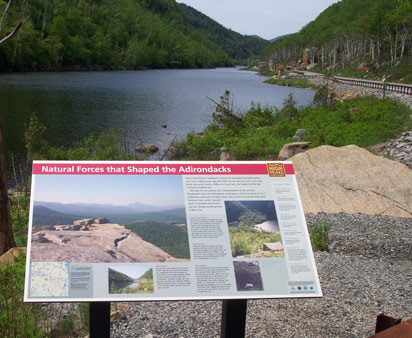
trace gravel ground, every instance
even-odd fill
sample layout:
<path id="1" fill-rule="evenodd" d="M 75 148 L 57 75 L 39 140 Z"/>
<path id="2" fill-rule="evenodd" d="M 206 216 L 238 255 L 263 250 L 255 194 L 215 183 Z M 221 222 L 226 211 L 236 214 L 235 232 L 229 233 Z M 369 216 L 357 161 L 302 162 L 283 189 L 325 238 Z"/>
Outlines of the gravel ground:
<path id="1" fill-rule="evenodd" d="M 308 226 L 321 221 L 327 221 L 332 225 L 330 233 L 332 250 L 328 253 L 316 252 L 315 257 L 324 297 L 316 299 L 288 299 L 248 300 L 247 331 L 246 337 L 365 337 L 373 334 L 376 317 L 381 311 L 393 317 L 400 317 L 405 320 L 412 317 L 412 300 L 409 293 L 412 288 L 412 219 L 395 217 L 339 214 L 307 215 Z M 126 311 L 122 318 L 111 325 L 111 337 L 220 337 L 221 301 L 191 301 L 189 302 L 160 302 L 128 303 L 131 309 Z"/>

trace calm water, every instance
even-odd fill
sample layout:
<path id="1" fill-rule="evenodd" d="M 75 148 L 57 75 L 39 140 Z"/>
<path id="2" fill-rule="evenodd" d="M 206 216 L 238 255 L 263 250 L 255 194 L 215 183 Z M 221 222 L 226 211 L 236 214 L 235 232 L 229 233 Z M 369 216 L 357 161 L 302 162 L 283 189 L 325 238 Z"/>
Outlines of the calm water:
<path id="1" fill-rule="evenodd" d="M 234 105 L 238 111 L 246 111 L 252 102 L 281 107 L 285 98 L 292 92 L 300 105 L 307 105 L 313 100 L 314 91 L 275 86 L 262 83 L 264 79 L 252 72 L 240 71 L 234 68 L 208 70 L 161 70 L 139 71 L 48 73 L 0 74 L 0 115 L 3 119 L 6 149 L 22 155 L 25 151 L 23 140 L 24 124 L 28 122 L 30 114 L 34 110 L 42 123 L 47 126 L 47 138 L 54 145 L 67 146 L 91 133 L 96 133 L 114 128 L 123 132 L 133 146 L 142 143 L 153 143 L 165 149 L 177 134 L 177 139 L 183 139 L 188 132 L 201 130 L 210 122 L 215 105 L 208 97 L 218 102 L 226 89 L 230 90 L 233 95 Z"/>

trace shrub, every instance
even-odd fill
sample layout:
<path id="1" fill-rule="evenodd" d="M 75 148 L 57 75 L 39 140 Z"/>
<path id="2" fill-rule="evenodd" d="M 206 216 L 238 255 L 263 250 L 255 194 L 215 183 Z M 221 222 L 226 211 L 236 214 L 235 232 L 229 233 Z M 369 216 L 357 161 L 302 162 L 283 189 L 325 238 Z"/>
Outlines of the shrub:
<path id="1" fill-rule="evenodd" d="M 22 301 L 24 285 L 25 263 L 25 254 L 19 254 L 14 260 L 13 264 L 0 265 L 0 337 L 42 337 L 42 334 L 37 324 L 39 319 L 41 304 L 27 304 Z"/>
<path id="2" fill-rule="evenodd" d="M 318 251 L 328 251 L 329 240 L 329 236 L 330 224 L 326 222 L 323 222 L 315 224 L 310 228 L 310 233 L 311 241 L 313 248 Z"/>

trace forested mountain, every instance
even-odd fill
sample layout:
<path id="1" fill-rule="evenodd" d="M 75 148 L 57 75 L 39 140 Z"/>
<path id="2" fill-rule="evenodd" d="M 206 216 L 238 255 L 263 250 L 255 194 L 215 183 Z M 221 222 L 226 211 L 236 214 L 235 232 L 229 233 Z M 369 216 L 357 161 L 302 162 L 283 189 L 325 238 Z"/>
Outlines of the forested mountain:
<path id="1" fill-rule="evenodd" d="M 256 36 L 249 36 L 243 35 L 226 28 L 212 19 L 193 8 L 182 3 L 179 4 L 179 5 L 187 22 L 208 37 L 208 39 L 220 46 L 231 58 L 238 62 L 245 62 L 248 58 L 260 56 L 265 48 L 269 43 L 268 41 Z"/>
<path id="2" fill-rule="evenodd" d="M 139 219 L 133 222 L 127 223 L 126 222 L 125 227 L 140 236 L 142 239 L 155 245 L 174 257 L 186 259 L 190 259 L 190 251 L 189 247 L 187 227 L 177 225 L 169 221 L 156 221 Z"/>
<path id="3" fill-rule="evenodd" d="M 0 47 L 0 71 L 17 70 L 41 70 L 54 69 L 58 70 L 87 69 L 128 69 L 151 68 L 182 68 L 224 66 L 230 64 L 229 58 L 217 45 L 210 41 L 202 34 L 186 23 L 178 6 L 174 0 L 79 0 L 75 1 L 57 0 L 39 0 L 21 1 L 13 0 L 5 17 L 1 31 L 2 37 L 11 31 L 18 21 L 24 18 L 28 19 L 24 26 L 12 40 Z M 0 15 L 6 6 L 6 1 L 0 1 Z"/>
<path id="4" fill-rule="evenodd" d="M 303 49 L 308 48 L 309 62 L 317 64 L 319 68 L 343 71 L 347 69 L 367 69 L 370 73 L 384 75 L 388 70 L 393 79 L 402 79 L 406 81 L 412 81 L 410 67 L 412 60 L 412 0 L 343 0 L 334 4 L 321 13 L 316 20 L 310 23 L 297 33 L 278 40 L 266 48 L 264 55 L 276 62 L 288 62 L 302 60 Z"/>

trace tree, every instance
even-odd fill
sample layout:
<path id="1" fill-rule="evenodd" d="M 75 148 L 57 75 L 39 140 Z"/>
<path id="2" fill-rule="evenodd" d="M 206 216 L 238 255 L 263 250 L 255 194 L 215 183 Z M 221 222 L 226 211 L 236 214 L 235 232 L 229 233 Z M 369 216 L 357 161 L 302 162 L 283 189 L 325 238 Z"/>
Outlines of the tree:
<path id="1" fill-rule="evenodd" d="M 11 223 L 9 203 L 6 176 L 4 147 L 3 140 L 3 123 L 0 117 L 0 256 L 11 248 L 16 246 L 13 234 Z M 4 44 L 15 36 L 23 25 L 28 20 L 26 19 L 20 20 L 11 33 L 0 39 L 0 46 Z M 12 0 L 9 0 L 3 13 L 0 22 L 0 34 L 2 29 L 2 25 Z"/>
<path id="2" fill-rule="evenodd" d="M 0 40 L 0 46 L 4 44 L 13 38 L 18 32 L 24 24 L 28 19 L 28 16 L 27 18 L 20 20 L 11 32 L 2 38 Z M 2 30 L 2 25 L 5 17 L 12 1 L 13 0 L 9 0 L 3 13 L 0 22 L 0 34 Z"/>
<path id="3" fill-rule="evenodd" d="M 0 120 L 0 255 L 6 252 L 11 248 L 16 246 L 14 239 L 11 223 L 10 215 L 9 202 L 6 179 L 5 160 L 4 148 L 3 141 L 3 127 L 1 117 Z"/>

